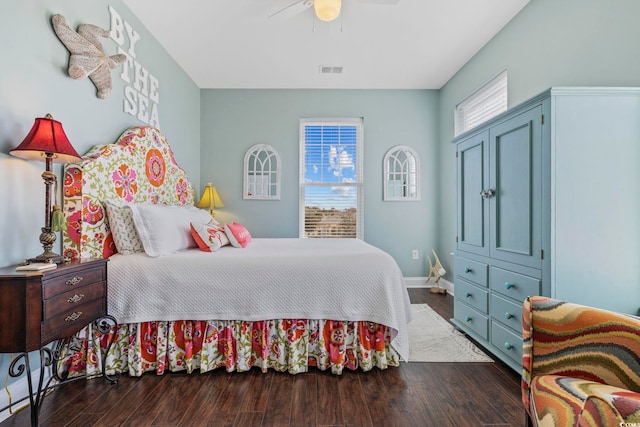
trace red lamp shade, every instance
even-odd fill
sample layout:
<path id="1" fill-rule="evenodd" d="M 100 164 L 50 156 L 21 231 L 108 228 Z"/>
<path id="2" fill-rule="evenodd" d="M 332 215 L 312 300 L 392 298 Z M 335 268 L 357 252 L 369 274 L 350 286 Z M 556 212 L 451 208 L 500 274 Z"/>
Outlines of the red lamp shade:
<path id="1" fill-rule="evenodd" d="M 46 160 L 47 156 L 46 153 L 52 154 L 51 159 L 54 163 L 74 163 L 82 160 L 80 156 L 71 145 L 64 131 L 61 123 L 53 119 L 51 115 L 47 114 L 44 118 L 36 118 L 34 124 L 29 133 L 18 147 L 9 152 L 11 155 L 28 160 Z"/>

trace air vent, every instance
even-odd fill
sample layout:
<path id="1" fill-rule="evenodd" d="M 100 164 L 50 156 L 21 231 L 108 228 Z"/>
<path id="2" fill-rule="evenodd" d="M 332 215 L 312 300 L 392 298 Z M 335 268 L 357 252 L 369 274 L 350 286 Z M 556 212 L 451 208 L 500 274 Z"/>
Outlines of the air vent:
<path id="1" fill-rule="evenodd" d="M 320 73 L 323 74 L 341 74 L 343 71 L 343 67 L 341 66 L 320 66 Z"/>

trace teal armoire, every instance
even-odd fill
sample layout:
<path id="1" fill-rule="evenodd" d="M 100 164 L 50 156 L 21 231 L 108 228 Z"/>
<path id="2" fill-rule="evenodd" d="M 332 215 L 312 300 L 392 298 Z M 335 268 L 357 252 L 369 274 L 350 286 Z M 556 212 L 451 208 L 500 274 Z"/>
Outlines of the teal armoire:
<path id="1" fill-rule="evenodd" d="M 454 274 L 454 324 L 515 370 L 521 370 L 522 343 L 521 336 L 521 306 L 527 295 L 544 295 L 567 301 L 635 314 L 640 306 L 640 125 L 640 88 L 609 88 L 557 87 L 546 91 L 456 138 L 457 192 L 457 229 Z"/>

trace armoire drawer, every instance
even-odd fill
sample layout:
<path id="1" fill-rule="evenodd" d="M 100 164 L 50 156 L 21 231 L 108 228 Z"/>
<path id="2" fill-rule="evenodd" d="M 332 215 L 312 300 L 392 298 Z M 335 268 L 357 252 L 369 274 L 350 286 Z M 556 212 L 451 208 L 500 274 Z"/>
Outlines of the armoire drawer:
<path id="1" fill-rule="evenodd" d="M 457 300 L 454 300 L 455 305 L 454 310 L 454 317 L 463 325 L 474 332 L 482 338 L 486 340 L 488 339 L 488 317 L 475 309 Z"/>
<path id="2" fill-rule="evenodd" d="M 477 284 L 483 287 L 487 287 L 488 264 L 487 264 L 471 260 L 458 256 L 455 260 L 455 270 L 456 276 L 460 277 Z"/>
<path id="3" fill-rule="evenodd" d="M 519 364 L 522 363 L 523 348 L 521 335 L 516 334 L 509 329 L 504 327 L 495 321 L 491 321 L 491 343 L 511 359 Z"/>
<path id="4" fill-rule="evenodd" d="M 540 287 L 541 282 L 540 279 L 492 266 L 490 272 L 490 286 L 492 290 L 503 295 L 513 299 L 518 302 L 522 303 L 527 296 L 535 295 L 539 295 L 541 290 Z"/>
<path id="5" fill-rule="evenodd" d="M 462 279 L 458 279 L 455 284 L 455 291 L 456 298 L 486 314 L 488 313 L 488 291 Z"/>
<path id="6" fill-rule="evenodd" d="M 492 294 L 490 304 L 490 314 L 491 318 L 496 320 L 513 330 L 514 333 L 521 334 L 522 328 L 522 305 L 503 298 L 495 294 Z"/>

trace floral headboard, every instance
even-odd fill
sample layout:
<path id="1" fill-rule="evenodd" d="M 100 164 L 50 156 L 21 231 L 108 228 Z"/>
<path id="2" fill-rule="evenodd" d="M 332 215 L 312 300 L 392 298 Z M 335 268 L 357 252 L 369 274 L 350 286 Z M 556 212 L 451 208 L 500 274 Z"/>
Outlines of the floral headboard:
<path id="1" fill-rule="evenodd" d="M 192 205 L 194 201 L 194 191 L 184 170 L 178 166 L 168 142 L 158 129 L 150 127 L 133 127 L 126 130 L 115 143 L 97 146 L 84 155 L 82 162 L 65 166 L 64 179 L 64 211 L 68 223 L 63 235 L 63 255 L 68 258 L 106 258 L 117 252 L 109 227 L 105 210 L 105 202 L 112 202 L 118 205 L 140 203 L 147 203 L 173 205 Z"/>

